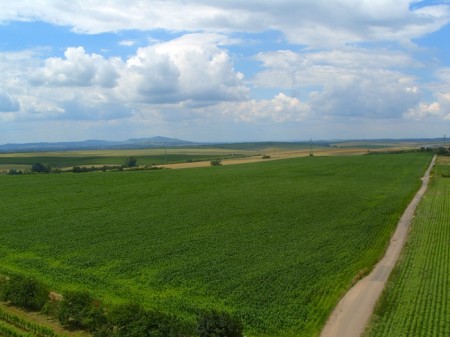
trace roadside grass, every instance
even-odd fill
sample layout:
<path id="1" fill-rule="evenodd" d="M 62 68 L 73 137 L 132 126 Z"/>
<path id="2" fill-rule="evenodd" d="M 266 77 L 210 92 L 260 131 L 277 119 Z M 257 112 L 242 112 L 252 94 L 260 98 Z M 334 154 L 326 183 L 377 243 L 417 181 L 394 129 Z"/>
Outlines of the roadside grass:
<path id="1" fill-rule="evenodd" d="M 449 172 L 450 157 L 438 157 L 428 189 L 416 212 L 405 247 L 380 300 L 364 337 L 405 337 L 409 336 L 420 337 L 450 337 L 450 295 L 449 291 L 450 277 L 450 180 L 446 176 Z"/>
<path id="2" fill-rule="evenodd" d="M 0 200 L 0 272 L 32 275 L 44 281 L 58 292 L 67 289 L 88 290 L 109 303 L 137 301 L 148 307 L 172 313 L 193 322 L 199 309 L 212 308 L 233 312 L 243 319 L 247 336 L 313 336 L 317 335 L 337 301 L 348 288 L 359 271 L 369 269 L 382 255 L 401 214 L 420 185 L 420 178 L 431 160 L 430 154 L 410 153 L 409 154 L 344 157 L 310 157 L 230 166 L 210 167 L 192 170 L 164 170 L 120 173 L 114 172 L 79 175 L 70 174 L 54 175 L 0 176 L 1 195 Z"/>

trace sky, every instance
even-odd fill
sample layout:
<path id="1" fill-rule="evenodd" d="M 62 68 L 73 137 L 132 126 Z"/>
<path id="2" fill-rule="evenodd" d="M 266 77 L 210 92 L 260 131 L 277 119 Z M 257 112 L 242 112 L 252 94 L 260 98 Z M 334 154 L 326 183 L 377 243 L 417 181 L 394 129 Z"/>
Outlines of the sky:
<path id="1" fill-rule="evenodd" d="M 183 0 L 0 0 L 0 143 L 75 141 L 91 139 L 116 140 L 160 136 L 203 142 L 267 141 L 441 137 L 450 135 L 450 0 Z"/>

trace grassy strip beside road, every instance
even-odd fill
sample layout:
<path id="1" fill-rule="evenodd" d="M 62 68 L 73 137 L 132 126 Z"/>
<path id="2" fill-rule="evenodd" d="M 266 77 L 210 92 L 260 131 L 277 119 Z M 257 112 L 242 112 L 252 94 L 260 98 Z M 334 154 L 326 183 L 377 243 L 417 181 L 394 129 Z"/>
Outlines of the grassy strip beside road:
<path id="1" fill-rule="evenodd" d="M 440 157 L 434 169 L 434 176 L 431 180 L 428 191 L 418 209 L 403 254 L 390 279 L 382 298 L 379 303 L 369 329 L 365 336 L 370 337 L 405 337 L 409 336 L 420 337 L 450 337 L 450 295 L 449 291 L 450 273 L 450 178 L 446 175 L 450 172 L 449 157 Z"/>

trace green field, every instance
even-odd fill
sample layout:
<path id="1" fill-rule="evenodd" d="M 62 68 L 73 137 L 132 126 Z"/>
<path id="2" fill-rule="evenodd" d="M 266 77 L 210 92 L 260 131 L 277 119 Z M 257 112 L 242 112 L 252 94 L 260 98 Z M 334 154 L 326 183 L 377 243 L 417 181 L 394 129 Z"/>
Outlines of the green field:
<path id="1" fill-rule="evenodd" d="M 0 154 L 0 171 L 7 171 L 10 169 L 27 170 L 31 169 L 31 165 L 38 163 L 44 163 L 48 164 L 53 168 L 71 168 L 77 166 L 122 165 L 126 159 L 132 156 L 136 158 L 138 165 L 162 165 L 172 163 L 188 162 L 217 159 L 216 158 L 224 159 L 255 155 L 254 151 L 230 149 L 219 149 L 199 148 L 195 149 L 185 148 L 171 148 L 163 149 L 130 150 L 78 151 L 56 152 L 47 152 Z"/>
<path id="2" fill-rule="evenodd" d="M 68 289 L 87 289 L 109 303 L 133 300 L 150 307 L 174 313 L 194 322 L 198 308 L 214 308 L 232 311 L 243 319 L 247 336 L 316 336 L 339 297 L 348 289 L 355 277 L 375 263 L 382 253 L 404 209 L 420 185 L 420 179 L 432 157 L 427 154 L 411 153 L 399 155 L 381 155 L 350 157 L 312 157 L 190 170 L 167 170 L 132 172 L 102 172 L 83 174 L 0 176 L 0 273 L 16 272 L 36 276 L 57 291 Z"/>
<path id="3" fill-rule="evenodd" d="M 408 336 L 421 337 L 450 337 L 450 193 L 449 162 L 443 162 L 444 158 L 439 158 L 434 170 L 434 175 L 424 198 L 417 210 L 406 246 L 383 295 L 366 336 L 375 337 L 404 337 Z"/>

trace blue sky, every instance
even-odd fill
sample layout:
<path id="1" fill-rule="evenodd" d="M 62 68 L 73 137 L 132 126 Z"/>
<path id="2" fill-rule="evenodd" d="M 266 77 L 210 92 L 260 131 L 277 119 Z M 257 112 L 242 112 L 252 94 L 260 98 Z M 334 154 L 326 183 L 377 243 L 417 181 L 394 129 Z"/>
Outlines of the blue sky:
<path id="1" fill-rule="evenodd" d="M 239 1 L 235 0 L 149 1 L 100 1 L 26 0 L 14 2 L 0 0 L 0 144 L 45 141 L 70 141 L 90 139 L 118 140 L 159 135 L 197 141 L 237 141 L 440 137 L 450 132 L 450 2 L 446 0 L 417 1 L 413 0 L 279 0 Z"/>

